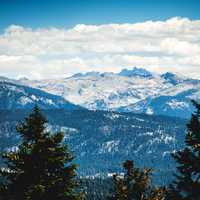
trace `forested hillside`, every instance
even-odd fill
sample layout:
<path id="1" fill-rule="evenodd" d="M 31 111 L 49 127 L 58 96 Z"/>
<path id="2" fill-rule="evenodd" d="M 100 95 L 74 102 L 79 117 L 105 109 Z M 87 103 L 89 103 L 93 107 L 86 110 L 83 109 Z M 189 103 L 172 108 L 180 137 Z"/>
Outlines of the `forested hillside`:
<path id="1" fill-rule="evenodd" d="M 80 176 L 100 177 L 104 176 L 106 177 L 110 174 L 121 171 L 121 163 L 127 159 L 134 159 L 137 165 L 141 167 L 147 166 L 154 168 L 154 182 L 161 184 L 169 183 L 172 178 L 172 172 L 175 168 L 174 162 L 171 158 L 170 153 L 183 147 L 184 136 L 185 136 L 186 121 L 178 118 L 173 118 L 161 116 L 151 116 L 143 114 L 122 113 L 101 111 L 93 111 L 81 110 L 77 111 L 55 110 L 44 110 L 45 115 L 47 115 L 49 121 L 46 129 L 53 131 L 63 131 L 65 134 L 65 142 L 70 146 L 76 157 L 76 161 L 80 167 L 79 166 L 78 172 Z M 0 113 L 0 125 L 1 149 L 4 150 L 7 148 L 14 148 L 20 140 L 15 131 L 15 125 L 27 115 L 31 111 L 23 110 L 17 110 L 13 111 L 3 110 Z"/>

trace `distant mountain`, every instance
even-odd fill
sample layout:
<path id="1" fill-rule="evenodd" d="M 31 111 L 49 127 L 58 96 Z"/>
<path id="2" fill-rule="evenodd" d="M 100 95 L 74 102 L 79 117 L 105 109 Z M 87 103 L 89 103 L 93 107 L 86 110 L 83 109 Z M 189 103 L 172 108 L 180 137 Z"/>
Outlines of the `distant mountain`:
<path id="1" fill-rule="evenodd" d="M 191 99 L 194 99 L 198 101 L 200 100 L 200 81 L 191 80 L 187 80 L 181 82 L 173 87 L 171 87 L 163 91 L 160 95 L 156 95 L 155 97 L 150 97 L 131 105 L 119 108 L 118 111 L 123 112 L 148 113 L 147 114 L 163 115 L 174 116 L 184 118 L 190 118 L 191 114 L 194 110 L 194 108 L 191 102 Z"/>
<path id="2" fill-rule="evenodd" d="M 14 79 L 13 79 L 5 77 L 6 76 L 0 76 L 0 82 L 4 82 L 17 83 L 19 81 Z"/>
<path id="3" fill-rule="evenodd" d="M 77 106 L 71 103 L 70 103 L 64 99 L 62 97 L 47 93 L 38 89 L 36 89 L 29 87 L 9 82 L 7 82 L 8 80 L 5 81 L 5 79 L 0 81 L 0 109 L 14 110 L 17 109 L 31 109 L 36 104 L 43 109 L 59 109 L 63 108 L 64 109 L 70 110 L 83 109 L 79 106 Z"/>
<path id="4" fill-rule="evenodd" d="M 99 76 L 102 74 L 100 72 L 90 71 L 92 72 L 83 73 L 79 73 L 75 74 L 71 77 L 76 78 L 91 76 Z"/>
<path id="5" fill-rule="evenodd" d="M 118 75 L 123 76 L 129 77 L 138 76 L 147 78 L 148 77 L 152 77 L 152 73 L 151 73 L 148 71 L 142 68 L 140 68 L 134 67 L 132 70 L 124 69 L 119 73 L 118 74 Z"/>
<path id="6" fill-rule="evenodd" d="M 88 109 L 97 110 L 110 110 L 124 112 L 132 112 L 176 116 L 185 118 L 191 116 L 191 106 L 190 99 L 200 100 L 200 94 L 199 90 L 200 86 L 200 80 L 189 79 L 187 77 L 168 72 L 164 74 L 160 75 L 150 72 L 144 69 L 135 67 L 131 70 L 125 69 L 118 73 L 110 73 L 90 72 L 83 74 L 77 74 L 71 77 L 60 79 L 53 79 L 36 81 L 32 80 L 19 80 L 20 84 L 24 84 L 36 88 L 40 89 L 52 94 L 58 95 L 71 102 L 79 105 Z"/>
<path id="7" fill-rule="evenodd" d="M 77 110 L 73 111 L 59 110 L 45 110 L 43 111 L 49 120 L 47 127 L 48 130 L 57 131 L 63 131 L 65 134 L 65 142 L 70 145 L 70 148 L 76 157 L 76 161 L 79 166 L 78 171 L 79 175 L 84 176 L 105 176 L 117 172 L 121 172 L 121 163 L 127 159 L 133 159 L 139 167 L 152 167 L 154 170 L 154 180 L 156 184 L 164 184 L 169 183 L 172 179 L 172 174 L 175 169 L 175 164 L 170 155 L 173 152 L 183 147 L 186 127 L 186 121 L 181 119 L 161 116 L 152 116 L 143 114 L 123 113 L 100 111 Z M 24 118 L 30 111 L 18 110 L 16 111 L 0 111 L 0 148 L 5 149 L 13 149 L 19 142 L 19 138 L 16 133 L 15 126 L 17 122 L 23 120 Z"/>
<path id="8" fill-rule="evenodd" d="M 84 74 L 77 74 L 74 76 L 68 78 L 58 79 L 54 79 L 35 81 L 26 80 L 20 82 L 23 84 L 46 91 L 46 92 L 58 95 L 63 97 L 67 100 L 76 104 L 80 105 L 89 109 L 114 110 L 122 106 L 126 106 L 144 99 L 150 95 L 154 95 L 156 94 L 169 84 L 163 85 L 164 80 L 160 77 L 156 76 L 152 78 L 147 78 L 139 76 L 131 77 L 123 76 L 118 74 L 112 73 L 104 73 L 91 72 Z"/>
<path id="9" fill-rule="evenodd" d="M 166 80 L 166 83 L 170 83 L 171 84 L 176 85 L 183 82 L 184 80 L 185 79 L 178 76 L 175 74 L 168 72 L 163 74 L 162 73 L 161 77 Z"/>

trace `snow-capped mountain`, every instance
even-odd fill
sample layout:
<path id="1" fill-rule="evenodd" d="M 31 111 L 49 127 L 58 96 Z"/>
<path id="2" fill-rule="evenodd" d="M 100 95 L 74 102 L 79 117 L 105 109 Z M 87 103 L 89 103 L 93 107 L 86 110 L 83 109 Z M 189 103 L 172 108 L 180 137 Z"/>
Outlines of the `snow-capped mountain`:
<path id="1" fill-rule="evenodd" d="M 142 68 L 139 68 L 135 67 L 131 70 L 127 69 L 123 69 L 120 73 L 117 73 L 121 76 L 134 77 L 132 76 L 147 77 L 152 77 L 152 73 Z"/>
<path id="2" fill-rule="evenodd" d="M 163 74 L 162 73 L 161 78 L 163 78 L 164 79 L 166 83 L 171 83 L 172 85 L 176 85 L 180 83 L 185 82 L 183 81 L 188 79 L 185 77 L 181 77 L 175 74 L 168 72 Z"/>
<path id="3" fill-rule="evenodd" d="M 68 102 L 64 99 L 62 97 L 47 93 L 38 89 L 31 88 L 26 86 L 19 85 L 14 83 L 8 82 L 4 78 L 3 82 L 1 78 L 0 85 L 0 109 L 7 109 L 9 110 L 14 109 L 12 110 L 19 109 L 30 109 L 36 104 L 43 109 L 62 109 L 60 108 L 71 110 L 81 109 L 81 107 Z"/>
<path id="4" fill-rule="evenodd" d="M 50 93 L 58 95 L 63 97 L 71 102 L 75 103 L 90 109 L 114 110 L 122 106 L 126 106 L 137 102 L 146 98 L 150 95 L 153 96 L 159 93 L 163 88 L 167 88 L 172 84 L 168 83 L 164 84 L 165 80 L 158 76 L 153 77 L 133 76 L 130 77 L 113 73 L 105 73 L 92 72 L 84 74 L 77 74 L 71 77 L 66 78 L 62 79 L 53 79 L 37 81 L 21 81 L 23 84 L 38 88 Z"/>
<path id="5" fill-rule="evenodd" d="M 28 85 L 62 97 L 69 101 L 89 109 L 96 110 L 111 110 L 125 112 L 137 112 L 141 113 L 169 115 L 182 117 L 186 117 L 190 116 L 192 106 L 190 102 L 191 99 L 200 100 L 200 94 L 199 90 L 200 86 L 200 80 L 195 80 L 179 75 L 168 72 L 161 75 L 153 73 L 141 68 L 134 67 L 132 70 L 124 69 L 119 73 L 111 73 L 89 72 L 84 74 L 80 73 L 63 79 L 53 79 L 36 81 L 24 79 L 18 81 L 22 84 Z M 185 114 L 182 114 L 183 110 Z"/>
<path id="6" fill-rule="evenodd" d="M 164 90 L 158 95 L 151 97 L 151 96 L 145 99 L 131 105 L 119 108 L 118 111 L 129 112 L 144 113 L 160 115 L 176 116 L 177 117 L 189 118 L 194 109 L 194 107 L 191 101 L 193 99 L 199 101 L 200 99 L 200 81 L 196 80 L 175 80 L 180 82 L 176 83 L 175 85 L 173 80 L 173 82 L 174 86 L 168 88 Z"/>

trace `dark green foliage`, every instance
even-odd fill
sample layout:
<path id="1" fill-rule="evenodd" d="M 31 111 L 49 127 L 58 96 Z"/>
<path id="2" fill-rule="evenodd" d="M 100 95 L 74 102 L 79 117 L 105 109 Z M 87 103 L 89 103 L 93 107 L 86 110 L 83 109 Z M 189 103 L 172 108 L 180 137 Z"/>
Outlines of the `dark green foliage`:
<path id="1" fill-rule="evenodd" d="M 152 170 L 148 168 L 146 168 L 142 170 L 138 168 L 135 167 L 133 161 L 129 160 L 125 161 L 127 162 L 124 162 L 123 166 L 125 170 L 125 175 L 116 175 L 116 173 L 113 177 L 114 187 L 114 194 L 107 199 L 112 200 L 164 200 L 165 198 L 165 189 L 161 187 L 157 187 L 157 188 L 152 186 L 151 183 L 150 177 Z"/>
<path id="2" fill-rule="evenodd" d="M 55 134 L 46 131 L 45 126 L 47 121 L 38 108 L 39 107 L 35 107 L 32 113 L 21 123 L 17 126 L 17 130 L 21 137 L 22 141 L 17 151 L 12 151 L 4 154 L 3 157 L 6 161 L 6 168 L 1 169 L 0 173 L 3 179 L 3 183 L 1 187 L 1 199 L 10 200 L 76 200 L 81 199 L 81 194 L 77 192 L 76 188 L 77 186 L 77 181 L 75 180 L 76 174 L 76 166 L 70 162 L 74 159 L 73 158 L 66 145 L 63 145 L 64 134 L 60 132 Z"/>
<path id="3" fill-rule="evenodd" d="M 187 126 L 188 130 L 185 141 L 186 145 L 186 146 L 183 150 L 176 152 L 173 156 L 176 161 L 178 164 L 177 170 L 179 174 L 175 175 L 176 179 L 170 186 L 168 194 L 168 199 L 171 200 L 199 200 L 200 198 L 200 106 L 197 102 L 193 101 L 193 105 L 194 104 L 196 108 L 196 112 L 193 114 L 189 123 Z"/>
<path id="4" fill-rule="evenodd" d="M 104 200 L 107 198 L 111 191 L 113 187 L 112 177 L 104 177 L 106 178 L 100 177 L 84 177 L 86 178 L 81 178 L 80 183 L 81 181 L 81 187 L 84 188 L 85 194 L 85 200 Z"/>
<path id="5" fill-rule="evenodd" d="M 165 185 L 171 183 L 173 175 L 175 171 L 175 162 L 171 157 L 169 152 L 184 148 L 184 134 L 187 121 L 182 119 L 159 116 L 129 113 L 121 113 L 101 111 L 95 111 L 79 110 L 75 111 L 55 110 L 43 110 L 48 119 L 52 132 L 57 132 L 61 130 L 65 132 L 65 141 L 77 156 L 76 157 L 76 163 L 80 166 L 77 173 L 81 176 L 92 176 L 99 174 L 106 177 L 108 173 L 120 173 L 122 169 L 120 166 L 123 161 L 128 159 L 132 159 L 138 167 L 142 168 L 146 166 L 155 169 L 153 172 L 153 182 L 156 184 L 160 184 Z M 13 144 L 16 145 L 19 140 L 14 143 L 14 140 L 17 135 L 14 129 L 16 122 L 23 119 L 25 115 L 29 114 L 29 111 L 23 110 L 16 110 L 12 111 L 0 111 L 0 137 L 5 138 L 4 143 L 5 147 L 11 148 Z M 107 145 L 111 142 L 112 143 L 110 151 Z M 1 145 L 1 138 L 0 140 L 0 147 Z"/>

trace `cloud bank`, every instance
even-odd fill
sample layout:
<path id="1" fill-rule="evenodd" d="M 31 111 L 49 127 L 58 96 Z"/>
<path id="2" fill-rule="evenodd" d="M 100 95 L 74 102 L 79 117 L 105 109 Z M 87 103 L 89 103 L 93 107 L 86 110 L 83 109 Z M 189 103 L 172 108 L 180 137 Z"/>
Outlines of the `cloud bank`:
<path id="1" fill-rule="evenodd" d="M 126 24 L 85 25 L 81 24 L 69 29 L 48 28 L 44 29 L 33 29 L 15 25 L 9 26 L 0 36 L 0 74 L 11 77 L 16 77 L 26 76 L 33 79 L 66 77 L 75 73 L 90 71 L 108 71 L 117 72 L 124 68 L 131 68 L 134 66 L 142 67 L 155 72 L 160 73 L 168 71 L 177 72 L 193 77 L 200 78 L 200 20 L 190 20 L 186 18 L 180 18 L 176 17 L 163 21 L 148 21 L 140 23 Z"/>

